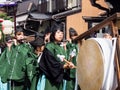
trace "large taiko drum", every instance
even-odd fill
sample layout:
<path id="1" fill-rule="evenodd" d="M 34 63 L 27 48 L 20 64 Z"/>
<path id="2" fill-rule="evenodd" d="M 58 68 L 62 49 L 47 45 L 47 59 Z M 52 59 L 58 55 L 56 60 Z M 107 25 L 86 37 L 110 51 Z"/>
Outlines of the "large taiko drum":
<path id="1" fill-rule="evenodd" d="M 80 47 L 80 48 L 77 61 L 77 72 L 78 84 L 80 85 L 81 89 L 82 90 L 114 90 L 115 73 L 114 68 L 114 60 L 113 62 L 112 57 L 114 53 L 113 54 L 113 49 L 112 40 L 108 39 L 100 38 L 90 38 L 92 39 L 88 39 L 84 41 Z"/>

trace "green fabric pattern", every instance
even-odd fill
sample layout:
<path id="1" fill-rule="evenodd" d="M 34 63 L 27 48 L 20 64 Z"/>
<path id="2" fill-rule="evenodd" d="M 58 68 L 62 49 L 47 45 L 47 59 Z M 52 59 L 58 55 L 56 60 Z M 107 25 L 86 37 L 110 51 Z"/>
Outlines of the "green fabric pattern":
<path id="1" fill-rule="evenodd" d="M 29 46 L 25 43 L 23 44 L 21 44 L 16 46 L 14 45 L 12 46 L 10 52 L 6 46 L 6 48 L 2 54 L 0 58 L 0 70 L 1 70 L 0 74 L 2 81 L 3 82 L 7 82 L 13 80 L 11 81 L 20 82 L 25 82 L 27 77 L 28 81 L 32 82 L 32 80 L 37 71 L 36 72 L 37 63 L 36 65 L 37 61 L 37 56 L 32 52 L 32 48 L 28 47 Z M 19 90 L 23 90 L 25 89 L 16 89 Z M 17 86 L 15 87 L 17 88 Z"/>

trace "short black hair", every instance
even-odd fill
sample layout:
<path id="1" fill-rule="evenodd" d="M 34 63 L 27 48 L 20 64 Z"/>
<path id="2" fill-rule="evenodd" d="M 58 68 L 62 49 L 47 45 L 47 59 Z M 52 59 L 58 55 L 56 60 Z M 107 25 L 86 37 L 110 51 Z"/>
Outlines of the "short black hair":
<path id="1" fill-rule="evenodd" d="M 62 24 L 58 24 L 57 23 L 53 24 L 53 26 L 51 28 L 51 30 L 50 41 L 54 42 L 55 40 L 55 33 L 59 30 L 63 32 L 63 25 Z"/>

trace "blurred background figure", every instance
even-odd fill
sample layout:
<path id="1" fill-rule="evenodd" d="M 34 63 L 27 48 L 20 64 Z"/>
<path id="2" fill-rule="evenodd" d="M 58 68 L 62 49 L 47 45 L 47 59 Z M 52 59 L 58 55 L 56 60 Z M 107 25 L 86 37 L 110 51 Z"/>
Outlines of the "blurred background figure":
<path id="1" fill-rule="evenodd" d="M 104 33 L 103 38 L 112 39 L 112 36 L 108 33 Z"/>
<path id="2" fill-rule="evenodd" d="M 45 43 L 51 42 L 50 41 L 51 30 L 49 26 L 45 29 L 44 35 L 44 39 Z"/>
<path id="3" fill-rule="evenodd" d="M 75 29 L 71 27 L 70 29 L 69 27 L 69 35 L 70 39 L 67 41 L 69 41 L 67 45 L 68 54 L 70 57 L 69 58 L 70 63 L 71 62 L 76 66 L 77 65 L 77 61 L 78 49 L 78 42 L 75 40 L 74 40 L 78 35 L 78 34 Z M 72 69 L 69 69 L 70 78 L 66 83 L 66 90 L 80 90 L 80 87 L 78 86 L 77 79 L 76 68 Z"/>
<path id="4" fill-rule="evenodd" d="M 69 31 L 69 36 L 71 40 L 71 43 L 73 39 L 74 40 L 78 35 L 78 33 L 74 30 L 76 29 L 70 28 Z"/>

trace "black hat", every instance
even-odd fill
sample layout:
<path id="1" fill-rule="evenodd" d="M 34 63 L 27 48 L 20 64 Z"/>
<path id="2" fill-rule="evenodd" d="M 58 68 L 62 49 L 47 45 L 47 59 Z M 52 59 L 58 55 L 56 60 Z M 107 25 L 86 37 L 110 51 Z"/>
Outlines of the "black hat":
<path id="1" fill-rule="evenodd" d="M 19 26 L 17 28 L 16 26 L 15 34 L 18 32 L 23 32 L 23 28 Z"/>
<path id="2" fill-rule="evenodd" d="M 79 35 L 78 34 L 75 30 L 74 28 L 70 28 L 69 31 L 69 35 L 70 37 L 75 36 Z"/>
<path id="3" fill-rule="evenodd" d="M 41 46 L 45 44 L 43 39 L 39 37 L 37 37 L 34 41 L 30 42 L 32 46 L 37 47 L 37 46 Z"/>
<path id="4" fill-rule="evenodd" d="M 10 35 L 6 35 L 5 40 L 7 42 L 11 40 L 12 42 L 12 37 Z"/>
<path id="5" fill-rule="evenodd" d="M 44 34 L 51 33 L 51 30 L 49 26 L 47 26 L 47 28 L 45 30 Z"/>
<path id="6" fill-rule="evenodd" d="M 62 31 L 63 33 L 63 24 L 61 22 L 60 24 L 54 23 L 51 28 L 51 32 L 54 33 L 58 30 Z"/>

